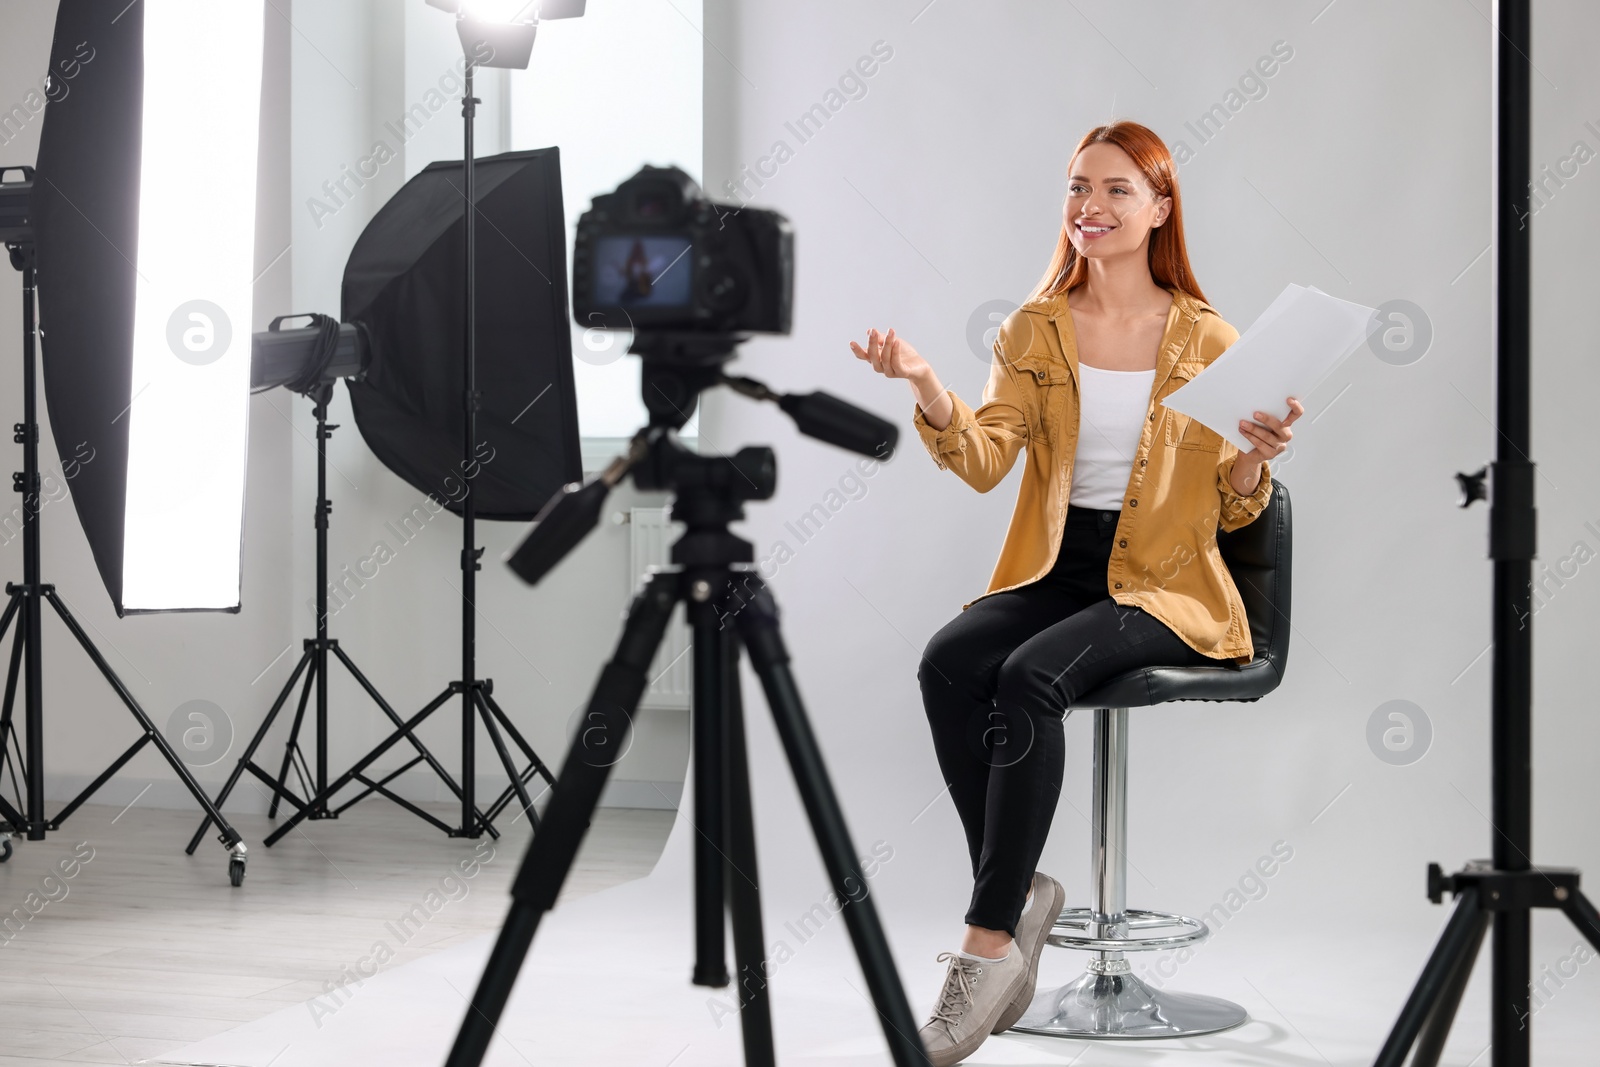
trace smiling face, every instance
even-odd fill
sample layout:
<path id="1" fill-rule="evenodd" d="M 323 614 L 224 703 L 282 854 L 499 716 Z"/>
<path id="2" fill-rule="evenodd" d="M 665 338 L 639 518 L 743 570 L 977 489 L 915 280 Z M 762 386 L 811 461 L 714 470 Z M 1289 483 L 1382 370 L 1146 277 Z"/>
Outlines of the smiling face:
<path id="1" fill-rule="evenodd" d="M 1121 147 L 1105 142 L 1088 145 L 1074 158 L 1069 173 L 1069 187 L 1064 209 L 1064 224 L 1079 255 L 1092 259 L 1131 253 L 1146 254 L 1145 245 L 1150 231 L 1164 222 L 1171 210 L 1171 197 L 1155 195 L 1131 157 Z"/>

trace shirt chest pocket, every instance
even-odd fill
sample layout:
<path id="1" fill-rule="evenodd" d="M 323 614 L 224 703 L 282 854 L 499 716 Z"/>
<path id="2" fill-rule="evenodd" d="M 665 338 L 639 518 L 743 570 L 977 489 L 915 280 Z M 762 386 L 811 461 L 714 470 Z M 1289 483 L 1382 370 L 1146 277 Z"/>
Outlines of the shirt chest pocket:
<path id="1" fill-rule="evenodd" d="M 1071 381 L 1071 373 L 1066 364 L 1046 352 L 1031 352 L 1017 358 L 1013 364 L 1033 401 L 1032 409 L 1028 414 L 1034 429 L 1044 432 L 1052 432 L 1056 429 Z"/>
<path id="2" fill-rule="evenodd" d="M 1206 425 L 1186 414 L 1162 406 L 1165 413 L 1164 439 L 1167 446 L 1179 449 L 1216 453 L 1221 453 L 1222 436 Z M 1204 365 L 1196 361 L 1180 361 L 1175 365 L 1163 395 L 1170 395 L 1204 369 Z"/>

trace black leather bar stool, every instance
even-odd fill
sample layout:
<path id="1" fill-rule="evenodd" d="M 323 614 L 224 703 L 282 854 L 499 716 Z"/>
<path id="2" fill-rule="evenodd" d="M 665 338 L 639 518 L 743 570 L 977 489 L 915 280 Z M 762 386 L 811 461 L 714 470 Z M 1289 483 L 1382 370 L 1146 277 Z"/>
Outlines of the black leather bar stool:
<path id="1" fill-rule="evenodd" d="M 1155 990 L 1132 974 L 1127 953 L 1175 949 L 1203 941 L 1211 932 L 1201 919 L 1126 907 L 1128 709 L 1184 700 L 1255 701 L 1275 689 L 1284 677 L 1290 636 L 1291 508 L 1287 489 L 1275 478 L 1268 506 L 1250 525 L 1218 536 L 1219 549 L 1244 602 L 1256 655 L 1243 668 L 1219 660 L 1217 666 L 1145 668 L 1119 675 L 1075 701 L 1069 710 L 1095 709 L 1091 833 L 1091 906 L 1063 909 L 1048 940 L 1049 945 L 1092 951 L 1086 973 L 1064 987 L 1040 991 L 1013 1030 L 1074 1038 L 1169 1038 L 1211 1033 L 1237 1026 L 1249 1019 L 1244 1007 L 1213 997 Z"/>

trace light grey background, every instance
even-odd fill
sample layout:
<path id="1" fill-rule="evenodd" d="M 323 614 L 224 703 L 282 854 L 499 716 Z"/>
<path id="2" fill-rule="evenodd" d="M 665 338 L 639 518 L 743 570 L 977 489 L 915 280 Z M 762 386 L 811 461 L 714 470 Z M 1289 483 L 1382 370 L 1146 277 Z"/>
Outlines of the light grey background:
<path id="1" fill-rule="evenodd" d="M 1250 973 L 1287 1006 L 1330 981 L 1377 1005 L 1356 1027 L 1373 1048 L 1445 917 L 1423 897 L 1423 866 L 1488 854 L 1489 584 L 1485 507 L 1459 510 L 1454 476 L 1493 459 L 1491 7 L 1487 0 L 1072 4 L 908 1 L 803 5 L 707 0 L 705 187 L 714 194 L 785 140 L 793 152 L 751 200 L 784 211 L 797 228 L 798 277 L 794 334 L 751 342 L 736 368 L 786 390 L 827 389 L 894 418 L 903 428 L 900 455 L 854 483 L 857 458 L 800 437 L 774 408 L 718 394 L 707 400 L 701 437 L 713 451 L 771 442 L 780 452 L 780 490 L 741 527 L 764 560 L 783 542 L 794 554 L 773 577 L 798 675 L 861 852 L 881 840 L 896 852 L 873 883 L 888 914 L 947 924 L 953 949 L 968 890 L 965 851 L 928 742 L 914 673 L 924 642 L 985 586 L 1015 497 L 1016 475 L 981 497 L 927 459 L 910 428 L 911 392 L 858 364 L 847 341 L 892 326 L 920 348 L 951 387 L 975 405 L 987 370 L 967 341 L 971 314 L 991 300 L 1021 301 L 1042 273 L 1057 237 L 1069 155 L 1084 131 L 1111 118 L 1132 118 L 1195 151 L 1181 169 L 1190 257 L 1210 303 L 1241 330 L 1292 280 L 1373 306 L 1407 300 L 1425 311 L 1433 342 L 1421 359 L 1398 366 L 1361 351 L 1309 396 L 1292 455 L 1274 470 L 1295 496 L 1294 632 L 1286 684 L 1258 704 L 1186 704 L 1134 713 L 1129 894 L 1133 904 L 1202 914 L 1237 890 L 1251 894 L 1229 922 L 1253 943 L 1303 947 Z M 1536 5 L 1533 163 L 1568 175 L 1543 185 L 1534 231 L 1534 460 L 1539 464 L 1535 705 L 1535 858 L 1600 870 L 1593 759 L 1600 740 L 1585 668 L 1600 615 L 1600 587 L 1587 564 L 1600 547 L 1588 400 L 1598 385 L 1591 324 L 1600 185 L 1600 80 L 1591 55 L 1600 13 L 1572 1 Z M 199 696 L 248 709 L 288 668 L 249 683 L 302 629 L 310 554 L 308 412 L 283 393 L 254 401 L 244 615 L 114 620 L 69 509 L 47 509 L 47 574 L 103 636 L 142 699 L 162 709 Z M 485 567 L 483 657 L 508 707 L 549 755 L 615 635 L 624 596 L 617 532 L 605 529 L 533 593 Z M 453 520 L 441 519 L 428 547 L 339 620 L 340 637 L 397 704 L 419 703 L 454 673 Z M 774 902 L 819 900 L 824 881 L 753 678 L 746 673 L 762 859 Z M 51 773 L 60 782 L 93 773 L 120 748 L 127 721 L 59 636 L 47 646 Z M 365 548 L 367 531 L 411 503 L 346 427 L 333 453 L 360 487 L 335 510 L 335 563 Z M 1089 716 L 1068 721 L 1068 776 L 1043 866 L 1084 898 Z M 363 112 L 324 115 L 314 81 L 268 87 L 278 134 L 302 152 L 325 137 L 339 155 L 363 139 Z M 43 69 L 50 5 L 7 0 L 0 101 L 18 100 Z M 363 70 L 366 43 L 401 30 L 363 3 L 319 4 L 314 41 Z M 1394 699 L 1418 705 L 1432 723 L 1430 750 L 1407 766 L 1384 761 L 1368 746 L 1368 718 Z M 788 127 L 881 39 L 894 54 L 804 145 Z M 1204 143 L 1189 130 L 1280 40 L 1294 55 Z M 291 226 L 284 200 L 304 165 L 296 154 L 263 174 L 262 248 L 278 248 Z M 637 781 L 670 781 L 682 767 L 682 721 L 641 742 Z M 1575 933 L 1541 916 L 1535 969 L 1570 951 Z M 1573 1018 L 1597 988 L 1588 968 L 1540 1019 Z M 296 277 L 263 276 L 263 319 L 304 294 Z M 1281 840 L 1295 854 L 1258 892 L 1240 881 Z M 820 504 L 830 517 L 803 545 L 788 525 Z M 0 151 L 6 163 L 31 158 L 37 125 Z M 518 532 L 498 525 L 485 531 L 491 561 Z M 0 299 L 0 338 L 16 336 L 15 299 Z M 144 756 L 116 788 L 164 775 Z M 298 58 L 303 40 L 280 26 L 270 46 Z M 338 740 L 353 747 L 378 731 L 342 721 Z M 20 574 L 20 542 L 0 548 L 0 562 Z M 15 409 L 16 374 L 1 374 L 0 389 Z M 933 982 L 919 958 L 909 981 Z"/>

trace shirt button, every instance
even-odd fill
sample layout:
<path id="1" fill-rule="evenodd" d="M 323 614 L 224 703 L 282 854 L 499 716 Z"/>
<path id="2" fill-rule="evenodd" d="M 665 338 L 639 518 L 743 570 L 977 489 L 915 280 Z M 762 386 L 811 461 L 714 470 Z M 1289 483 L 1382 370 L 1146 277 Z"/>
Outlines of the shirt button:
<path id="1" fill-rule="evenodd" d="M 1136 499 L 1134 499 L 1129 501 L 1130 506 L 1136 507 L 1138 502 Z"/>
<path id="2" fill-rule="evenodd" d="M 1122 588 L 1122 583 L 1118 582 L 1119 583 L 1115 583 L 1115 588 L 1118 589 Z"/>
<path id="3" fill-rule="evenodd" d="M 1141 467 L 1145 466 L 1147 461 L 1143 459 L 1140 460 L 1140 465 Z"/>
<path id="4" fill-rule="evenodd" d="M 1120 547 L 1127 547 L 1127 539 L 1120 539 L 1118 543 Z"/>

